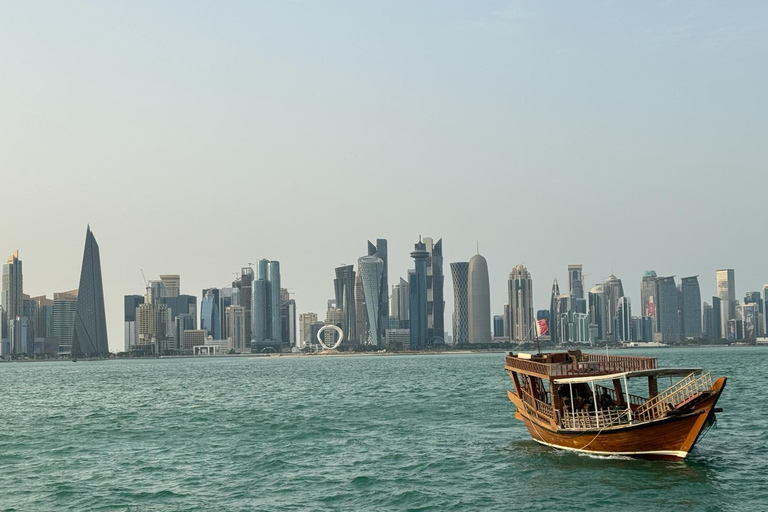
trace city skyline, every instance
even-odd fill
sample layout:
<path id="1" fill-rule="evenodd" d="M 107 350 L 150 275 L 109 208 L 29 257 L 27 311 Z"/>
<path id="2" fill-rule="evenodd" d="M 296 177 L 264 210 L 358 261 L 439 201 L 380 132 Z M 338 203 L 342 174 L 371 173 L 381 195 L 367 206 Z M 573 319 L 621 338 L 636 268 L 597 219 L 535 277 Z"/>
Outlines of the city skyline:
<path id="1" fill-rule="evenodd" d="M 503 314 L 509 269 L 522 262 L 533 276 L 534 309 L 546 309 L 553 278 L 568 293 L 567 264 L 583 264 L 584 292 L 614 274 L 622 279 L 634 311 L 639 311 L 639 275 L 652 268 L 661 276 L 699 276 L 702 300 L 715 295 L 714 270 L 735 268 L 737 299 L 768 282 L 762 256 L 768 247 L 755 233 L 760 220 L 748 213 L 760 207 L 768 184 L 766 68 L 755 64 L 765 58 L 768 11 L 762 3 L 549 4 L 492 1 L 485 3 L 356 3 L 236 2 L 181 10 L 176 4 L 154 4 L 142 10 L 130 5 L 9 4 L 0 18 L 1 45 L 0 166 L 3 170 L 3 215 L 0 219 L 0 258 L 18 251 L 24 262 L 24 290 L 32 296 L 72 290 L 79 285 L 82 228 L 89 223 L 99 236 L 110 348 L 122 347 L 124 295 L 143 293 L 142 268 L 148 276 L 181 275 L 181 293 L 198 296 L 203 288 L 230 286 L 234 274 L 263 256 L 281 262 L 282 286 L 292 289 L 299 310 L 324 316 L 335 268 L 365 255 L 365 240 L 388 239 L 388 285 L 407 275 L 413 243 L 420 233 L 442 239 L 443 269 L 479 251 L 488 261 L 492 315 Z M 445 279 L 445 330 L 451 332 L 452 283 Z"/>

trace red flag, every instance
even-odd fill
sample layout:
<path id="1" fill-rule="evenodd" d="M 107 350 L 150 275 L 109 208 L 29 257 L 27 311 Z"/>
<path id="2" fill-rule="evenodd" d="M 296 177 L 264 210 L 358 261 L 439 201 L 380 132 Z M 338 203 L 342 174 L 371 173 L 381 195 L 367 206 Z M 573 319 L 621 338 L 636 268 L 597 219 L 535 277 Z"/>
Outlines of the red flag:
<path id="1" fill-rule="evenodd" d="M 539 319 L 537 322 L 537 327 L 538 335 L 543 335 L 548 334 L 548 326 L 547 319 L 543 318 L 544 319 Z"/>

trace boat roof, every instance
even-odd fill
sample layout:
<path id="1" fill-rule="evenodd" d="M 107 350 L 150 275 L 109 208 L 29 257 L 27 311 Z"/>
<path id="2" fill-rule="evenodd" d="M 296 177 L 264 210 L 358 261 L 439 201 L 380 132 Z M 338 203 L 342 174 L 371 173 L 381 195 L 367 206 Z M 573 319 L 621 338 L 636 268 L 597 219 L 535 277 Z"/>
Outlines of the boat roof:
<path id="1" fill-rule="evenodd" d="M 699 374 L 704 370 L 700 368 L 665 368 L 663 369 L 640 370 L 598 375 L 587 375 L 576 377 L 558 378 L 554 379 L 554 384 L 565 384 L 586 383 L 604 380 L 613 380 L 613 379 L 649 376 L 686 376 L 692 374 Z"/>

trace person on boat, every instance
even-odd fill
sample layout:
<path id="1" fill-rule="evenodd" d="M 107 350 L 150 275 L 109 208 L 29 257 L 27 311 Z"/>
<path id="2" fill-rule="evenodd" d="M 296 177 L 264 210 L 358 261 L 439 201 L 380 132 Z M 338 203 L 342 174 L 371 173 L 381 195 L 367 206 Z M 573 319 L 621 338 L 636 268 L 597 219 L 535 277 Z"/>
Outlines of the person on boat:
<path id="1" fill-rule="evenodd" d="M 608 393 L 607 388 L 604 388 L 602 393 L 599 398 L 600 398 L 600 404 L 603 411 L 608 410 L 613 407 L 614 401 Z"/>

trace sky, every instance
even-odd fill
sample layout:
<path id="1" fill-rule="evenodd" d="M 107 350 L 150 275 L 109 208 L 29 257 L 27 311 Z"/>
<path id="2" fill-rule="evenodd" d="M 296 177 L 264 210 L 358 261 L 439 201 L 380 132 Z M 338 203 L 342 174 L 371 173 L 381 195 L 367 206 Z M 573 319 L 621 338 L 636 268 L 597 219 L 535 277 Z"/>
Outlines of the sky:
<path id="1" fill-rule="evenodd" d="M 466 261 L 478 250 L 488 259 L 493 314 L 502 313 L 509 271 L 520 262 L 533 274 L 535 308 L 547 308 L 553 278 L 565 286 L 567 264 L 583 263 L 587 289 L 615 273 L 636 305 L 643 271 L 653 268 L 660 275 L 700 275 L 703 301 L 715 293 L 715 269 L 735 268 L 737 298 L 768 283 L 764 218 L 768 163 L 768 6 L 763 2 L 447 2 L 296 1 L 258 2 L 142 1 L 130 2 L 3 2 L 0 24 L 0 257 L 18 249 L 24 266 L 24 293 L 47 296 L 77 287 L 87 224 L 100 244 L 110 348 L 123 348 L 123 294 L 144 294 L 143 275 L 181 274 L 181 292 L 199 297 L 202 287 L 226 286 L 241 268 L 262 258 L 281 261 L 282 284 L 294 294 L 298 311 L 324 314 L 336 267 L 366 254 L 367 239 L 388 238 L 390 285 L 414 266 L 409 254 L 420 235 L 443 239 L 447 329 L 454 306 L 449 262 Z"/>

